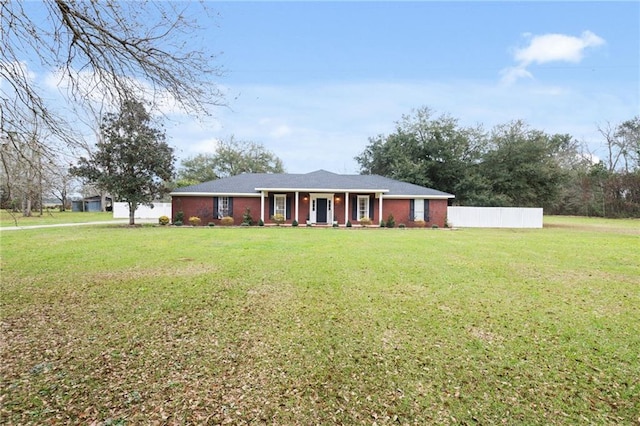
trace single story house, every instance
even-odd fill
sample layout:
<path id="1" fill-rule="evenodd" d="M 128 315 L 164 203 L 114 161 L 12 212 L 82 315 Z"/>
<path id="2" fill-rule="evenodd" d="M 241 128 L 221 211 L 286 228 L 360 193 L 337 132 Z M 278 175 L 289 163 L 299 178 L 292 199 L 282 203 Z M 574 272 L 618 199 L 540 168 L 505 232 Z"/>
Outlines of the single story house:
<path id="1" fill-rule="evenodd" d="M 424 220 L 427 226 L 445 227 L 448 202 L 454 195 L 436 190 L 376 175 L 346 175 L 320 170 L 305 174 L 243 174 L 176 189 L 171 193 L 173 221 L 179 211 L 183 211 L 185 223 L 191 215 L 199 217 L 204 225 L 210 222 L 216 223 L 224 216 L 233 217 L 235 225 L 242 223 L 244 213 L 248 210 L 255 221 L 261 220 L 266 224 L 271 223 L 273 214 L 281 214 L 290 225 L 295 219 L 298 223 L 327 224 L 337 223 L 344 226 L 349 220 L 354 225 L 358 224 L 361 218 L 368 217 L 375 226 L 382 220 L 386 222 L 391 213 L 394 217 L 396 224 L 414 225 L 416 220 Z"/>

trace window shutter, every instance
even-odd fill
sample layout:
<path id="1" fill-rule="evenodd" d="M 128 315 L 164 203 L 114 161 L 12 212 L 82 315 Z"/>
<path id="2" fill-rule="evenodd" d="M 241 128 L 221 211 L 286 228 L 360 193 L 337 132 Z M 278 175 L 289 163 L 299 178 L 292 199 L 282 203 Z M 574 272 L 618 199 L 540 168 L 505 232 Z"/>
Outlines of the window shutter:
<path id="1" fill-rule="evenodd" d="M 425 199 L 424 202 L 424 219 L 425 221 L 429 221 L 429 204 L 430 204 L 428 199 Z"/>
<path id="2" fill-rule="evenodd" d="M 275 214 L 274 205 L 274 195 L 270 194 L 269 197 L 269 214 L 268 216 L 270 217 Z"/>
<path id="3" fill-rule="evenodd" d="M 414 220 L 415 216 L 415 211 L 414 199 L 410 199 L 410 209 L 409 220 L 412 221 Z"/>
<path id="4" fill-rule="evenodd" d="M 287 196 L 286 199 L 286 218 L 287 220 L 291 219 L 291 196 Z"/>
<path id="5" fill-rule="evenodd" d="M 357 196 L 353 196 L 351 200 L 352 208 L 352 220 L 354 220 L 354 221 L 358 219 L 357 216 L 358 207 L 357 202 Z"/>
<path id="6" fill-rule="evenodd" d="M 370 197 L 369 200 L 369 217 L 373 222 L 375 214 L 374 209 L 374 197 Z"/>
<path id="7" fill-rule="evenodd" d="M 228 215 L 232 217 L 233 217 L 233 197 L 229 197 L 228 200 Z"/>
<path id="8" fill-rule="evenodd" d="M 213 197 L 213 218 L 217 218 L 218 219 L 220 218 L 218 212 L 218 197 Z"/>

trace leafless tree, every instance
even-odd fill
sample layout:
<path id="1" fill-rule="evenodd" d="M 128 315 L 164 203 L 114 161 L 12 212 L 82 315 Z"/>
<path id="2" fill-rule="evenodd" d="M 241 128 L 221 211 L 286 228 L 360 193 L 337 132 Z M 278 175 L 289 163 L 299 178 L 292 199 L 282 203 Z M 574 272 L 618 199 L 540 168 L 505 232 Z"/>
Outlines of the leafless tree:
<path id="1" fill-rule="evenodd" d="M 66 115 L 57 104 L 51 103 L 34 77 L 35 70 L 50 73 L 55 77 L 69 108 L 85 111 L 102 104 L 118 105 L 129 99 L 165 108 L 179 107 L 183 112 L 200 116 L 209 114 L 212 107 L 224 104 L 224 98 L 214 79 L 222 75 L 222 68 L 214 64 L 217 54 L 207 53 L 208 48 L 201 46 L 202 38 L 195 35 L 200 28 L 197 19 L 189 16 L 212 16 L 204 3 L 193 3 L 154 1 L 136 2 L 102 1 L 46 0 L 38 2 L 17 1 L 0 1 L 0 130 L 6 139 L 10 133 L 28 134 L 34 116 L 67 148 L 81 143 L 75 120 L 64 119 Z M 41 149 L 53 149 L 50 144 Z"/>
<path id="2" fill-rule="evenodd" d="M 49 170 L 47 184 L 48 182 L 48 191 L 54 198 L 60 202 L 60 211 L 65 211 L 69 205 L 69 197 L 79 186 L 78 180 L 70 174 L 68 165 L 59 163 L 52 166 Z"/>
<path id="3" fill-rule="evenodd" d="M 34 205 L 41 206 L 42 202 L 44 164 L 47 160 L 47 156 L 38 148 L 41 142 L 37 127 L 33 127 L 29 134 L 10 133 L 0 139 L 0 169 L 2 173 L 2 188 L 5 207 L 13 211 L 22 210 L 23 216 L 30 216 Z"/>
<path id="4" fill-rule="evenodd" d="M 613 126 L 608 122 L 604 125 L 598 125 L 598 131 L 604 139 L 604 143 L 607 150 L 607 156 L 606 160 L 608 169 L 611 173 L 620 169 L 628 173 L 640 167 L 640 116 L 637 116 L 632 119 Z"/>

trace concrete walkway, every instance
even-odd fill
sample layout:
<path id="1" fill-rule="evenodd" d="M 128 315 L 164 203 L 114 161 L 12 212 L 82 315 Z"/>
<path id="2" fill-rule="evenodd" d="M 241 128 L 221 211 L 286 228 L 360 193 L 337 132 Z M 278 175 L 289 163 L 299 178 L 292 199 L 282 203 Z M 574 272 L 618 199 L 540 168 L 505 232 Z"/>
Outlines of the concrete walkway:
<path id="1" fill-rule="evenodd" d="M 44 228 L 65 227 L 95 225 L 118 224 L 128 224 L 129 220 L 127 219 L 115 219 L 117 220 L 103 221 L 88 222 L 72 223 L 50 224 L 44 225 L 36 225 L 4 227 L 0 227 L 0 231 L 11 231 Z M 157 223 L 157 219 L 135 219 L 136 226 L 138 224 Z"/>

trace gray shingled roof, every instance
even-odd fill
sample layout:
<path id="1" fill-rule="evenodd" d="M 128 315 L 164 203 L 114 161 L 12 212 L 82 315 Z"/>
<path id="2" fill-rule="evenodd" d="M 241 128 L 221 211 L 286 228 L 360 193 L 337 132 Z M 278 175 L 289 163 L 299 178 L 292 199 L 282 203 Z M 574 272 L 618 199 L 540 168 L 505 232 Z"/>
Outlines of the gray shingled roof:
<path id="1" fill-rule="evenodd" d="M 396 180 L 377 175 L 347 175 L 337 174 L 323 170 L 320 170 L 305 174 L 275 174 L 255 173 L 243 174 L 180 188 L 173 191 L 171 195 L 203 193 L 208 194 L 257 194 L 260 190 L 273 191 L 277 190 L 290 191 L 319 191 L 326 192 L 331 191 L 340 192 L 347 191 L 356 192 L 361 191 L 384 192 L 386 196 L 427 196 L 453 198 L 454 195 L 433 189 Z"/>

